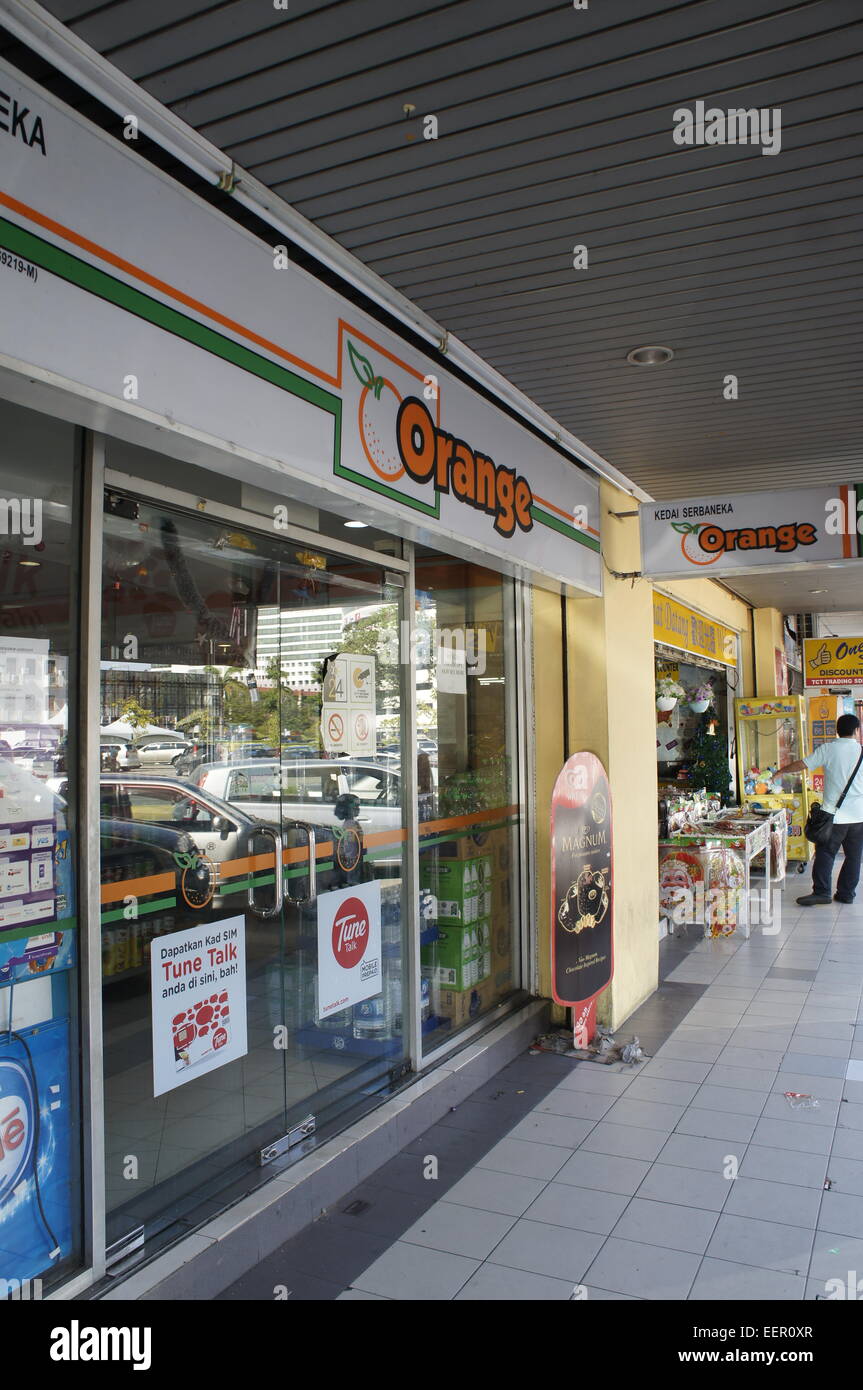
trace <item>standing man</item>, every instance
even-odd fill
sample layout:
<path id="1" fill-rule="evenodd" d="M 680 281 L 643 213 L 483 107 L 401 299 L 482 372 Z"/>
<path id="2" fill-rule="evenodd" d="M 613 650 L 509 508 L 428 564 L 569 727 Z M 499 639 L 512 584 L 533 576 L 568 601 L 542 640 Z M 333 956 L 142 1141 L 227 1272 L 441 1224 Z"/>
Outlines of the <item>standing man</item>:
<path id="1" fill-rule="evenodd" d="M 833 829 L 826 844 L 816 845 L 813 866 L 812 892 L 796 900 L 802 906 L 828 905 L 831 901 L 833 864 L 840 845 L 844 852 L 844 862 L 837 881 L 834 901 L 846 904 L 853 903 L 858 883 L 863 853 L 863 766 L 857 767 L 862 752 L 859 737 L 860 721 L 854 714 L 844 714 L 836 720 L 836 740 L 818 746 L 811 754 L 780 769 L 780 774 L 824 768 L 823 810 L 834 815 Z M 853 779 L 837 811 L 837 803 L 853 774 Z"/>

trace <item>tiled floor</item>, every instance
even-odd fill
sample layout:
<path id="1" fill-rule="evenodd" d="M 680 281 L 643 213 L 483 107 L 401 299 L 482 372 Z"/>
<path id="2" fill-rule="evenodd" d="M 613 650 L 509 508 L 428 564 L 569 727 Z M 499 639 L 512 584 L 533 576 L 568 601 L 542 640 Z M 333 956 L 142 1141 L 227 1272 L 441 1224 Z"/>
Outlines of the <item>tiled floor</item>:
<path id="1" fill-rule="evenodd" d="M 275 1285 L 285 1285 L 294 1299 L 488 1299 L 802 1300 L 825 1296 L 825 1280 L 856 1280 L 863 1266 L 863 905 L 799 909 L 794 901 L 809 881 L 794 874 L 785 891 L 781 931 L 772 936 L 756 930 L 751 939 L 664 945 L 668 981 L 618 1035 L 625 1040 L 634 1027 L 652 1058 L 634 1068 L 571 1062 L 547 1053 L 523 1055 L 321 1219 L 229 1289 L 224 1298 L 272 1298 Z M 787 1100 L 785 1092 L 806 1092 L 818 1106 Z"/>

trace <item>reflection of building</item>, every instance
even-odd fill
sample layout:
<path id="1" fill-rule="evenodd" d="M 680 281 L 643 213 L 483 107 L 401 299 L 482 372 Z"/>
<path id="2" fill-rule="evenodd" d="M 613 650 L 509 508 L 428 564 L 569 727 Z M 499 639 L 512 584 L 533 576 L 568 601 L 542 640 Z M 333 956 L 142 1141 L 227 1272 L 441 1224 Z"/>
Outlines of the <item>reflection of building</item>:
<path id="1" fill-rule="evenodd" d="M 119 665 L 102 671 L 102 721 L 107 724 L 117 717 L 126 700 L 134 700 L 152 713 L 153 724 L 171 728 L 180 720 L 197 710 L 208 707 L 208 702 L 212 702 L 213 711 L 217 716 L 221 708 L 222 684 L 218 678 L 201 670 L 185 672 L 164 668 L 125 668 Z"/>
<path id="2" fill-rule="evenodd" d="M 292 688 L 315 689 L 319 687 L 320 666 L 323 658 L 340 647 L 343 627 L 342 611 L 338 608 L 320 609 L 280 609 L 276 607 L 260 607 L 258 611 L 257 650 L 258 671 L 264 672 L 271 660 L 278 659 Z"/>

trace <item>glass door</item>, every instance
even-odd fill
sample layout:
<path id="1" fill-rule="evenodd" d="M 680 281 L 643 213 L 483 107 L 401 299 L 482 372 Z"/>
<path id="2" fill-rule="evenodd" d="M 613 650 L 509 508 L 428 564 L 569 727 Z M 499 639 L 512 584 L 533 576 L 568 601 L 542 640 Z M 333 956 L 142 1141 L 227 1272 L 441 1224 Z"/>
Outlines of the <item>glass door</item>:
<path id="1" fill-rule="evenodd" d="M 146 1241 L 182 1221 L 231 1182 L 255 1181 L 261 1165 L 383 1084 L 403 1056 L 402 985 L 405 830 L 401 777 L 402 691 L 398 653 L 399 593 L 375 560 L 337 552 L 163 506 L 111 489 L 106 494 L 103 598 L 101 832 L 107 1209 L 109 1244 L 142 1229 Z"/>

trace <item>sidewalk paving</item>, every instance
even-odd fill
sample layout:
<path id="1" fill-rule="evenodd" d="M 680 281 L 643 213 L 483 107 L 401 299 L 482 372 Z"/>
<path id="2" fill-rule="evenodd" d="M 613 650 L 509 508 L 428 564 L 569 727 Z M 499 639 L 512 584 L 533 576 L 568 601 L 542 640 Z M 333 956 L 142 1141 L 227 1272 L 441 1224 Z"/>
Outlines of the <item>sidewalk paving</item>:
<path id="1" fill-rule="evenodd" d="M 292 1299 L 499 1300 L 527 1299 L 800 1300 L 826 1296 L 825 1281 L 863 1278 L 863 904 L 799 909 L 794 898 L 808 889 L 808 879 L 792 875 L 784 892 L 782 930 L 773 936 L 756 929 L 751 939 L 661 943 L 666 977 L 656 993 L 617 1034 L 619 1042 L 637 1032 L 650 1059 L 635 1067 L 572 1062 L 549 1053 L 523 1054 L 324 1216 L 228 1289 L 223 1299 L 273 1299 L 276 1285 L 285 1285 Z M 810 1093 L 818 1108 L 797 1108 L 783 1093 Z"/>

